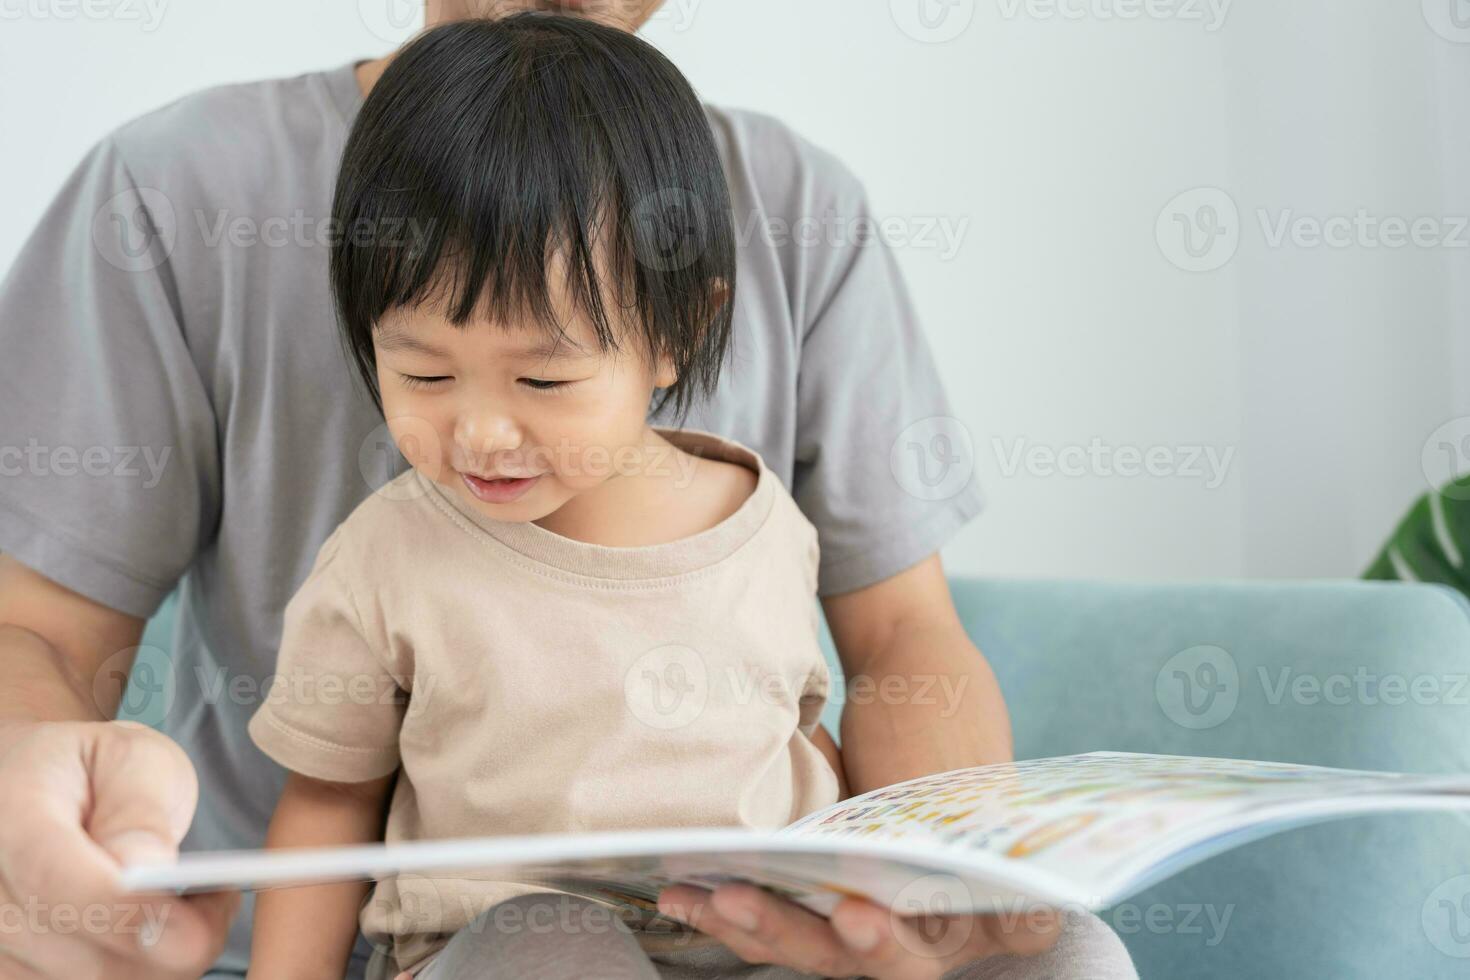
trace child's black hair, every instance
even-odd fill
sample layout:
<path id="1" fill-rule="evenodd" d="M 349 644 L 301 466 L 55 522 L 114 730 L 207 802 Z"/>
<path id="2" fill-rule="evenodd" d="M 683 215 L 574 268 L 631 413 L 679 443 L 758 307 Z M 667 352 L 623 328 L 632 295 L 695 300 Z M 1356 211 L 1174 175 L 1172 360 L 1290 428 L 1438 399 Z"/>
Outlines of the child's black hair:
<path id="1" fill-rule="evenodd" d="M 346 143 L 334 196 L 331 278 L 344 345 L 380 411 L 372 330 L 388 309 L 442 300 L 454 325 L 467 326 L 478 313 L 501 323 L 526 314 L 559 335 L 548 292 L 551 256 L 559 249 L 565 253 L 569 294 L 591 321 L 602 349 L 617 348 L 616 316 L 627 310 L 649 353 L 666 353 L 679 372 L 678 382 L 662 392 L 656 410 L 672 400 L 681 420 L 697 393 L 713 391 L 729 344 L 735 283 L 735 244 L 725 175 L 703 107 L 683 75 L 652 46 L 628 33 L 574 17 L 529 12 L 504 18 L 462 20 L 424 32 L 394 58 L 363 104 Z M 610 289 L 616 308 L 610 317 L 602 289 Z"/>

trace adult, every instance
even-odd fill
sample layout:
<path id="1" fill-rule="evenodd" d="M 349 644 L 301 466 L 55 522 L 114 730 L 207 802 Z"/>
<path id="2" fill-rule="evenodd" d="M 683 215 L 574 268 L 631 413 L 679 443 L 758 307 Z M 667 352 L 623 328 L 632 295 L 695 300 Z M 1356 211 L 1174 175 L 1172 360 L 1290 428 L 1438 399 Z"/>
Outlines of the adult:
<path id="1" fill-rule="evenodd" d="M 0 977 L 172 977 L 243 974 L 251 916 L 231 895 L 137 902 L 115 892 L 116 863 L 187 850 L 259 846 L 283 775 L 251 746 L 244 731 L 273 667 L 283 608 L 329 532 L 401 464 L 371 403 L 354 382 L 335 335 L 327 272 L 331 189 L 349 125 L 387 58 L 289 78 L 209 88 L 116 128 L 89 151 L 48 209 L 0 289 L 0 447 L 23 452 L 0 480 L 0 791 L 9 812 L 0 827 L 0 902 L 25 910 L 75 908 L 87 921 L 68 930 L 42 915 L 0 935 Z M 853 700 L 842 715 L 844 764 L 855 791 L 930 772 L 1010 757 L 1009 723 L 992 675 L 954 613 L 936 549 L 981 507 L 973 484 L 932 487 L 923 453 L 949 409 L 892 255 L 878 242 L 786 235 L 816 219 L 859 228 L 872 217 L 861 184 L 833 157 L 762 114 L 709 107 L 742 234 L 733 359 L 718 393 L 696 405 L 686 424 L 728 435 L 759 451 L 821 533 L 821 601 L 847 674 L 912 679 L 916 663 L 950 678 L 962 701 L 943 718 L 898 696 Z M 1054 933 L 969 919 L 962 948 L 947 934 L 942 950 L 875 907 L 848 901 L 828 922 L 750 888 L 729 887 L 708 900 L 680 889 L 669 900 L 743 957 L 815 972 L 927 978 L 981 954 L 1042 951 Z M 177 588 L 169 706 L 157 731 L 112 720 L 146 619 Z M 1115 936 L 1085 919 L 1034 964 L 1040 975 L 1119 975 L 1128 965 Z M 636 31 L 661 0 L 568 1 L 557 6 Z M 530 1 L 428 0 L 427 24 L 543 6 Z"/>

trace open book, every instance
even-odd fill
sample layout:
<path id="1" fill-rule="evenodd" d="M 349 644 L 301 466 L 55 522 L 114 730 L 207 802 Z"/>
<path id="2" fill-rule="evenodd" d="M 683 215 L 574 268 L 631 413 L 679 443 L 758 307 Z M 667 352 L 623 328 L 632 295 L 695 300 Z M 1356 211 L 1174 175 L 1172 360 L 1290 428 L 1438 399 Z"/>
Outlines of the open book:
<path id="1" fill-rule="evenodd" d="M 1039 904 L 1099 910 L 1214 854 L 1287 828 L 1364 813 L 1403 810 L 1470 809 L 1470 776 L 1425 777 L 1247 761 L 1115 753 L 1097 753 L 960 770 L 918 778 L 842 801 L 776 831 L 685 829 L 447 840 L 333 848 L 187 854 L 175 863 L 125 868 L 122 884 L 132 891 L 186 891 L 264 887 L 411 874 L 426 877 L 463 871 L 581 894 L 605 901 L 640 929 L 678 928 L 657 916 L 654 903 L 661 888 L 676 881 L 706 886 L 737 879 L 767 887 L 825 915 L 843 895 L 864 896 L 901 914 L 1013 913 Z"/>

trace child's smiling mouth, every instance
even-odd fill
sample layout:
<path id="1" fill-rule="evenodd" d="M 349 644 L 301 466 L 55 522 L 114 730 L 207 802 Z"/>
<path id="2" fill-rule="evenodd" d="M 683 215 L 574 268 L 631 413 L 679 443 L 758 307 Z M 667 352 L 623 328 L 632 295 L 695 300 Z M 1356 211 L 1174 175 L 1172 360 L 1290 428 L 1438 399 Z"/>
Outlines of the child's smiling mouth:
<path id="1" fill-rule="evenodd" d="M 488 503 L 507 503 L 518 499 L 531 489 L 541 478 L 541 474 L 529 477 L 488 479 L 462 472 L 460 474 L 466 486 L 477 498 Z"/>

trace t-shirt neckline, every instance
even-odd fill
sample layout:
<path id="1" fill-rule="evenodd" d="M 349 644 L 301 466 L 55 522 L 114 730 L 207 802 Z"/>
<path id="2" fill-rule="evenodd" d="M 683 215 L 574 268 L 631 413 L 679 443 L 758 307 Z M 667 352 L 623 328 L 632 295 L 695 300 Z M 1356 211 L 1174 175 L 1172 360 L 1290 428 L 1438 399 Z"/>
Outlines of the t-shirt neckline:
<path id="1" fill-rule="evenodd" d="M 721 561 L 742 547 L 764 524 L 772 508 L 774 477 L 757 452 L 739 443 L 703 430 L 653 427 L 655 431 L 687 453 L 743 464 L 757 473 L 756 486 L 736 511 L 714 526 L 678 540 L 647 546 L 614 547 L 580 541 L 552 532 L 533 523 L 494 520 L 415 468 L 413 477 L 445 516 L 462 518 L 500 544 L 533 561 L 574 575 L 619 580 L 661 578 L 689 573 Z"/>

